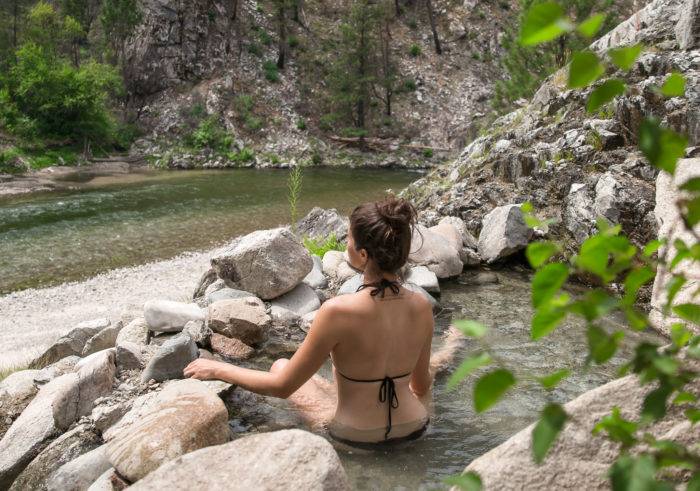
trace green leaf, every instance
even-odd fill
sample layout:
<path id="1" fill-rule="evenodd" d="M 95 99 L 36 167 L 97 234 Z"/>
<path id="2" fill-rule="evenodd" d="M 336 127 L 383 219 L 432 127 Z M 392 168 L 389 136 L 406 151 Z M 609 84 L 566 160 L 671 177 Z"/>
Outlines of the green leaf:
<path id="1" fill-rule="evenodd" d="M 629 272 L 624 282 L 624 289 L 625 291 L 624 300 L 626 304 L 631 305 L 636 301 L 637 294 L 640 288 L 651 281 L 655 276 L 655 271 L 647 266 L 642 266 L 644 267 L 636 268 Z"/>
<path id="2" fill-rule="evenodd" d="M 598 364 L 606 363 L 616 352 L 620 341 L 624 337 L 624 333 L 620 331 L 616 332 L 609 336 L 606 331 L 595 325 L 589 325 L 587 332 L 587 337 L 589 348 L 589 353 L 592 359 Z"/>
<path id="3" fill-rule="evenodd" d="M 545 241 L 540 241 L 538 242 L 531 242 L 526 249 L 526 256 L 531 266 L 536 269 L 542 265 L 558 251 L 557 245 L 551 242 Z"/>
<path id="4" fill-rule="evenodd" d="M 611 60 L 616 66 L 625 71 L 630 69 L 640 54 L 643 48 L 642 44 L 638 44 L 632 46 L 612 49 L 607 52 Z"/>
<path id="5" fill-rule="evenodd" d="M 666 80 L 661 88 L 661 92 L 664 96 L 669 97 L 681 97 L 685 95 L 685 90 L 686 82 L 685 78 L 681 74 L 677 72 L 673 72 Z"/>
<path id="6" fill-rule="evenodd" d="M 565 17 L 563 9 L 555 2 L 545 2 L 533 6 L 527 11 L 523 20 L 519 41 L 522 46 L 530 46 L 550 41 L 569 31 L 573 28 L 570 21 Z"/>
<path id="7" fill-rule="evenodd" d="M 685 304 L 681 304 L 673 307 L 673 312 L 679 317 L 685 320 L 695 324 L 700 325 L 700 305 L 687 303 Z"/>
<path id="8" fill-rule="evenodd" d="M 583 88 L 588 86 L 602 76 L 605 72 L 605 68 L 596 55 L 590 51 L 583 51 L 574 53 L 569 69 L 568 88 Z"/>
<path id="9" fill-rule="evenodd" d="M 609 79 L 593 90 L 588 99 L 586 108 L 589 113 L 593 113 L 609 102 L 617 96 L 623 94 L 626 89 L 626 85 L 618 79 Z"/>
<path id="10" fill-rule="evenodd" d="M 656 239 L 649 242 L 644 246 L 643 253 L 644 257 L 650 257 L 659 250 L 659 248 L 665 243 L 661 240 L 656 240 Z"/>
<path id="11" fill-rule="evenodd" d="M 693 394 L 685 391 L 679 393 L 672 402 L 677 405 L 688 403 L 694 403 L 698 401 L 698 398 Z"/>
<path id="12" fill-rule="evenodd" d="M 642 418 L 657 421 L 665 416 L 667 403 L 668 398 L 673 391 L 673 389 L 670 385 L 662 383 L 658 388 L 648 393 L 645 397 L 643 402 L 641 414 Z"/>
<path id="13" fill-rule="evenodd" d="M 480 413 L 488 409 L 498 402 L 508 389 L 510 389 L 516 382 L 515 378 L 511 372 L 505 369 L 497 369 L 481 376 L 476 383 L 474 389 L 474 405 L 477 412 Z"/>
<path id="14" fill-rule="evenodd" d="M 700 192 L 700 177 L 695 177 L 690 179 L 681 185 L 679 189 L 692 192 Z"/>
<path id="15" fill-rule="evenodd" d="M 693 408 L 688 408 L 684 413 L 686 417 L 691 423 L 693 425 L 699 422 L 700 422 L 700 410 Z"/>
<path id="16" fill-rule="evenodd" d="M 589 322 L 591 322 L 605 315 L 619 306 L 619 300 L 600 289 L 595 289 L 586 293 L 583 298 L 572 304 L 569 310 L 581 316 Z"/>
<path id="17" fill-rule="evenodd" d="M 687 138 L 672 131 L 661 127 L 657 119 L 647 118 L 641 124 L 639 130 L 639 148 L 652 165 L 671 174 L 674 173 L 677 161 L 685 155 L 685 151 L 687 144 Z"/>
<path id="18" fill-rule="evenodd" d="M 700 197 L 693 199 L 687 203 L 686 208 L 687 208 L 686 215 L 686 220 L 689 226 L 692 227 L 697 224 L 700 220 Z"/>
<path id="19" fill-rule="evenodd" d="M 552 263 L 544 266 L 536 273 L 532 281 L 532 303 L 535 309 L 550 301 L 553 296 L 557 293 L 567 280 L 569 273 L 568 267 L 562 263 Z"/>
<path id="20" fill-rule="evenodd" d="M 625 447 L 629 447 L 635 444 L 637 440 L 635 434 L 638 426 L 635 422 L 626 420 L 622 418 L 618 407 L 613 407 L 612 413 L 603 417 L 594 427 L 592 431 L 594 435 L 599 433 L 604 430 L 612 440 L 619 442 Z"/>
<path id="21" fill-rule="evenodd" d="M 665 315 L 667 314 L 671 307 L 675 298 L 680 291 L 683 286 L 686 282 L 686 278 L 681 275 L 676 275 L 674 274 L 667 284 L 667 296 L 666 303 L 663 309 Z"/>
<path id="22" fill-rule="evenodd" d="M 453 325 L 462 332 L 465 336 L 477 338 L 481 338 L 486 334 L 487 330 L 486 326 L 478 322 L 472 320 L 464 319 L 454 321 Z"/>
<path id="23" fill-rule="evenodd" d="M 560 369 L 548 375 L 546 375 L 537 379 L 542 386 L 547 390 L 552 389 L 558 385 L 562 380 L 570 375 L 570 370 L 566 369 Z"/>
<path id="24" fill-rule="evenodd" d="M 675 346 L 679 347 L 683 347 L 688 344 L 693 334 L 680 323 L 674 323 L 670 328 L 670 332 L 671 338 Z"/>
<path id="25" fill-rule="evenodd" d="M 549 403 L 543 410 L 540 419 L 532 430 L 532 448 L 534 461 L 539 464 L 543 461 L 548 451 L 563 428 L 567 418 L 567 414 L 561 405 L 553 403 Z"/>
<path id="26" fill-rule="evenodd" d="M 700 471 L 698 471 L 693 474 L 691 478 L 687 484 L 686 491 L 700 491 Z"/>
<path id="27" fill-rule="evenodd" d="M 450 476 L 443 480 L 446 484 L 456 486 L 460 489 L 464 491 L 480 491 L 482 488 L 482 482 L 480 476 L 476 473 L 471 471 L 464 474 L 456 476 Z"/>
<path id="28" fill-rule="evenodd" d="M 618 458 L 610 469 L 610 475 L 613 491 L 642 491 L 669 491 L 674 488 L 664 483 L 660 483 L 655 479 L 656 467 L 653 457 L 644 453 L 642 455 L 635 457 L 624 455 Z"/>
<path id="29" fill-rule="evenodd" d="M 567 310 L 558 306 L 548 305 L 538 309 L 532 318 L 531 337 L 534 341 L 551 333 L 566 316 Z"/>
<path id="30" fill-rule="evenodd" d="M 606 17 L 605 14 L 594 14 L 580 24 L 577 28 L 578 32 L 584 36 L 590 38 L 594 37 L 600 30 Z"/>
<path id="31" fill-rule="evenodd" d="M 659 355 L 653 359 L 653 364 L 657 370 L 667 375 L 674 375 L 678 372 L 679 365 L 677 361 L 671 357 L 663 355 Z"/>
<path id="32" fill-rule="evenodd" d="M 490 355 L 486 353 L 481 353 L 481 354 L 465 359 L 451 375 L 447 383 L 448 390 L 452 389 L 461 381 L 472 373 L 476 369 L 487 365 L 491 363 L 492 359 Z"/>

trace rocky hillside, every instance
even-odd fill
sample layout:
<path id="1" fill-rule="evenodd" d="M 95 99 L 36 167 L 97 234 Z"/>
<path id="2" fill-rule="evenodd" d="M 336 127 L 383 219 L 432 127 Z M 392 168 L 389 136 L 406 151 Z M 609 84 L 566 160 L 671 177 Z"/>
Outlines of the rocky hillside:
<path id="1" fill-rule="evenodd" d="M 539 214 L 556 219 L 558 223 L 550 229 L 551 234 L 570 246 L 580 243 L 594 231 L 596 217 L 602 216 L 613 222 L 621 223 L 625 232 L 636 242 L 641 244 L 656 237 L 656 224 L 653 213 L 656 170 L 646 163 L 637 147 L 638 127 L 644 116 L 654 115 L 675 130 L 688 133 L 690 142 L 687 156 L 696 156 L 700 150 L 700 9 L 696 1 L 655 0 L 591 46 L 599 53 L 610 47 L 642 43 L 647 47 L 628 74 L 614 74 L 624 78 L 630 90 L 592 116 L 584 110 L 589 90 L 567 90 L 565 69 L 550 77 L 527 105 L 498 119 L 475 140 L 468 145 L 450 165 L 436 170 L 412 185 L 405 193 L 423 210 L 422 219 L 430 226 L 445 215 L 461 217 L 475 235 L 481 229 L 483 216 L 496 206 L 531 201 Z M 682 73 L 687 81 L 685 97 L 665 99 L 656 90 L 673 70 Z"/>

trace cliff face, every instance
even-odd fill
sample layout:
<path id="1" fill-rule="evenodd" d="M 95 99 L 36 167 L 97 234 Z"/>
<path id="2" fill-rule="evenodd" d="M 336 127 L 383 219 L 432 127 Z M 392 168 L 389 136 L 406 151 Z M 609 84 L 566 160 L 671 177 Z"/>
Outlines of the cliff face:
<path id="1" fill-rule="evenodd" d="M 431 225 L 442 215 L 462 216 L 472 232 L 479 232 L 482 217 L 495 206 L 531 201 L 540 214 L 558 219 L 558 223 L 549 232 L 572 247 L 595 231 L 595 220 L 599 215 L 622 224 L 625 232 L 639 245 L 656 237 L 656 225 L 653 213 L 656 170 L 647 164 L 636 147 L 639 124 L 645 116 L 654 115 L 676 131 L 687 132 L 690 140 L 689 157 L 699 153 L 700 135 L 700 46 L 697 40 L 697 23 L 700 13 L 694 0 L 655 0 L 594 44 L 592 48 L 599 51 L 616 46 L 643 43 L 647 48 L 628 74 L 623 75 L 629 88 L 628 92 L 594 115 L 586 114 L 585 103 L 590 90 L 577 91 L 567 90 L 565 69 L 555 74 L 544 83 L 527 106 L 500 118 L 478 138 L 468 145 L 449 166 L 436 170 L 410 187 L 406 192 L 423 209 L 423 219 Z M 686 97 L 664 99 L 656 90 L 673 70 L 687 77 Z"/>

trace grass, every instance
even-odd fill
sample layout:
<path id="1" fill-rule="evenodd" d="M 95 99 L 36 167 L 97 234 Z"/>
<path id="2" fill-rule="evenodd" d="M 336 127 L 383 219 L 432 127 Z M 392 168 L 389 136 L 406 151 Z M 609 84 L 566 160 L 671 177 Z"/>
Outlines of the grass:
<path id="1" fill-rule="evenodd" d="M 0 381 L 4 380 L 6 378 L 13 373 L 29 368 L 25 365 L 13 365 L 6 367 L 0 368 Z"/>
<path id="2" fill-rule="evenodd" d="M 311 254 L 323 258 L 326 252 L 333 250 L 334 251 L 345 251 L 346 245 L 339 241 L 334 233 L 333 233 L 325 238 L 312 238 L 306 237 L 302 240 L 305 247 Z"/>
<path id="3" fill-rule="evenodd" d="M 0 172 L 12 174 L 22 173 L 31 170 L 39 170 L 51 166 L 70 166 L 78 164 L 81 158 L 82 150 L 75 146 L 69 146 L 53 148 L 47 148 L 40 146 L 31 146 L 13 146 L 0 150 Z"/>

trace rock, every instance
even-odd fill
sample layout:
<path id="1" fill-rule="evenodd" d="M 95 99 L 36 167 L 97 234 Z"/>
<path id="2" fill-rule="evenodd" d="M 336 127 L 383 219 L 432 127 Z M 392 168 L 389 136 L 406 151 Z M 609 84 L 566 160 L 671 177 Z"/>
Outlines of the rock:
<path id="1" fill-rule="evenodd" d="M 419 293 L 425 297 L 431 304 L 435 311 L 439 306 L 439 302 L 423 288 L 417 285 L 407 282 L 402 285 L 408 290 Z"/>
<path id="2" fill-rule="evenodd" d="M 98 447 L 100 443 L 100 438 L 98 434 L 90 429 L 88 425 L 79 425 L 60 436 L 52 442 L 40 453 L 32 461 L 17 478 L 10 489 L 14 491 L 46 489 L 46 480 L 63 465 L 80 456 Z"/>
<path id="3" fill-rule="evenodd" d="M 39 372 L 39 370 L 21 370 L 11 374 L 0 382 L 0 439 L 4 435 L 12 423 L 21 413 L 31 401 L 38 391 L 34 378 Z"/>
<path id="4" fill-rule="evenodd" d="M 473 249 L 477 249 L 478 245 L 476 238 L 469 232 L 465 222 L 461 218 L 453 216 L 447 216 L 440 219 L 437 226 L 448 224 L 452 225 L 457 230 L 461 237 L 463 246 L 468 247 Z M 436 230 L 439 234 L 438 230 L 444 230 L 441 228 Z"/>
<path id="5" fill-rule="evenodd" d="M 114 468 L 110 468 L 102 474 L 92 483 L 88 489 L 88 491 L 117 491 L 117 489 L 123 489 L 121 488 L 116 488 L 113 483 L 119 480 Z"/>
<path id="6" fill-rule="evenodd" d="M 291 311 L 300 316 L 320 308 L 320 301 L 313 288 L 305 283 L 301 283 L 291 291 L 273 300 L 270 304 L 274 307 L 280 307 Z"/>
<path id="7" fill-rule="evenodd" d="M 184 303 L 166 300 L 155 300 L 144 303 L 144 317 L 150 330 L 160 332 L 180 332 L 188 321 L 205 320 L 205 312 L 197 305 L 193 303 Z"/>
<path id="8" fill-rule="evenodd" d="M 351 267 L 349 263 L 344 259 L 338 266 L 335 277 L 337 281 L 342 282 L 348 279 L 357 274 L 357 271 Z"/>
<path id="9" fill-rule="evenodd" d="M 102 445 L 73 459 L 59 467 L 54 473 L 50 475 L 46 482 L 46 488 L 50 491 L 84 491 L 103 474 L 112 467 L 105 453 L 105 446 Z"/>
<path id="10" fill-rule="evenodd" d="M 690 232 L 686 230 L 678 211 L 676 203 L 683 198 L 686 193 L 679 191 L 679 186 L 695 177 L 700 177 L 700 158 L 679 160 L 674 177 L 664 172 L 659 173 L 656 183 L 656 201 L 655 214 L 658 225 L 658 237 L 667 239 L 667 245 L 661 248 L 658 253 L 660 258 L 665 255 L 670 258 L 675 257 L 677 251 L 673 244 L 677 240 L 682 240 L 687 244 L 693 244 L 695 240 Z M 681 320 L 670 314 L 665 318 L 662 310 L 667 302 L 666 288 L 672 276 L 664 265 L 659 265 L 653 287 L 649 318 L 653 326 L 664 334 L 669 335 L 671 325 Z M 687 279 L 674 298 L 673 304 L 696 303 L 697 299 L 695 293 L 700 285 L 700 265 L 687 259 L 677 265 L 675 271 L 682 272 Z M 697 325 L 690 323 L 684 323 L 689 329 L 693 330 L 696 334 L 700 334 L 700 329 Z M 694 230 L 695 234 L 700 234 L 700 225 L 695 225 Z"/>
<path id="11" fill-rule="evenodd" d="M 111 392 L 114 378 L 114 355 L 107 350 L 76 372 L 65 374 L 51 381 L 41 388 L 34 399 L 14 422 L 0 442 L 0 488 L 8 488 L 16 478 L 35 456 L 41 452 L 56 435 L 68 429 L 79 417 L 90 413 L 96 399 Z"/>
<path id="12" fill-rule="evenodd" d="M 144 362 L 140 346 L 129 341 L 124 341 L 116 346 L 116 365 L 119 371 L 122 372 L 132 370 L 141 370 Z"/>
<path id="13" fill-rule="evenodd" d="M 146 345 L 148 338 L 148 331 L 149 329 L 145 319 L 141 317 L 134 319 L 121 329 L 117 336 L 116 345 L 117 346 L 124 342 L 128 342 L 140 345 Z"/>
<path id="14" fill-rule="evenodd" d="M 337 275 L 337 271 L 339 267 L 345 260 L 342 252 L 340 251 L 330 250 L 325 253 L 322 259 L 322 270 L 325 275 L 335 278 Z"/>
<path id="15" fill-rule="evenodd" d="M 162 381 L 170 379 L 180 379 L 184 377 L 183 372 L 184 368 L 198 357 L 198 350 L 196 345 L 192 339 L 186 334 L 181 334 L 166 341 L 158 350 L 148 363 L 141 375 L 141 382 L 147 382 L 152 379 L 158 381 Z"/>
<path id="16" fill-rule="evenodd" d="M 620 211 L 617 205 L 617 192 L 622 186 L 609 171 L 599 178 L 595 188 L 595 197 L 593 209 L 595 215 L 605 217 L 612 223 L 618 223 L 620 216 Z"/>
<path id="17" fill-rule="evenodd" d="M 265 310 L 265 306 L 259 298 L 253 297 L 219 301 L 209 306 L 207 317 L 207 324 L 214 332 L 238 339 L 250 345 L 260 342 L 264 339 L 264 331 L 269 325 L 271 321 Z"/>
<path id="18" fill-rule="evenodd" d="M 106 453 L 110 462 L 120 475 L 133 482 L 143 478 L 163 464 L 182 455 L 204 447 L 225 443 L 229 438 L 228 413 L 222 400 L 198 380 L 188 379 L 168 383 L 159 393 L 142 395 L 123 419 L 105 433 Z M 214 461 L 224 463 L 219 458 Z M 211 474 L 209 469 L 203 474 Z"/>
<path id="19" fill-rule="evenodd" d="M 43 368 L 61 359 L 72 355 L 81 356 L 85 345 L 88 340 L 103 329 L 109 326 L 109 319 L 96 319 L 96 320 L 84 322 L 78 325 L 51 345 L 45 352 L 30 362 L 29 368 L 36 369 Z"/>
<path id="20" fill-rule="evenodd" d="M 123 326 L 122 322 L 117 322 L 116 324 L 105 327 L 89 339 L 86 342 L 82 352 L 83 357 L 115 346 L 117 337 Z"/>
<path id="21" fill-rule="evenodd" d="M 363 284 L 363 275 L 359 274 L 356 274 L 344 282 L 339 289 L 337 293 L 338 296 L 348 294 L 356 293 L 358 288 Z"/>
<path id="22" fill-rule="evenodd" d="M 534 233 L 526 224 L 519 205 L 507 205 L 495 208 L 484 217 L 478 243 L 478 252 L 482 259 L 489 263 L 505 258 L 526 247 Z"/>
<path id="23" fill-rule="evenodd" d="M 318 312 L 318 310 L 305 314 L 301 319 L 300 326 L 304 331 L 308 331 L 308 330 L 313 322 Z"/>
<path id="24" fill-rule="evenodd" d="M 626 376 L 587 392 L 565 405 L 569 417 L 566 425 L 548 453 L 543 463 L 537 466 L 532 460 L 531 441 L 532 425 L 511 437 L 507 441 L 473 461 L 465 470 L 479 473 L 486 489 L 512 490 L 529 489 L 538 490 L 561 489 L 608 489 L 610 485 L 607 475 L 609 467 L 618 455 L 619 445 L 601 435 L 593 436 L 592 431 L 596 424 L 616 406 L 620 408 L 622 417 L 626 419 L 637 419 L 644 397 L 651 387 L 647 386 L 641 387 L 636 376 Z M 645 427 L 645 431 L 660 439 L 672 440 L 684 445 L 692 445 L 700 440 L 700 425 L 690 426 L 684 415 L 682 406 L 670 405 L 668 415 L 660 421 Z M 691 392 L 697 395 L 700 391 L 700 382 L 696 380 L 692 385 Z"/>
<path id="25" fill-rule="evenodd" d="M 207 381 L 202 381 L 205 386 L 223 400 L 234 390 L 236 386 L 227 382 L 219 380 L 205 380 Z"/>
<path id="26" fill-rule="evenodd" d="M 210 339 L 213 331 L 206 325 L 205 321 L 197 320 L 199 321 L 189 321 L 184 327 L 182 332 L 186 334 L 200 347 L 208 348 L 210 345 Z"/>
<path id="27" fill-rule="evenodd" d="M 327 239 L 332 233 L 340 241 L 346 240 L 349 225 L 349 221 L 347 217 L 341 216 L 336 209 L 323 209 L 315 206 L 308 214 L 297 223 L 296 228 L 297 236 L 304 237 Z"/>
<path id="28" fill-rule="evenodd" d="M 94 428 L 102 433 L 112 426 L 124 416 L 131 408 L 131 400 L 119 402 L 106 401 L 100 405 L 94 408 L 90 416 L 93 422 Z"/>
<path id="29" fill-rule="evenodd" d="M 679 8 L 678 22 L 675 27 L 675 33 L 677 41 L 681 50 L 689 50 L 700 45 L 700 0 L 686 0 Z"/>
<path id="30" fill-rule="evenodd" d="M 292 325 L 299 322 L 300 316 L 294 312 L 286 308 L 278 306 L 273 305 L 270 309 L 270 315 L 273 320 L 279 323 L 287 325 Z"/>
<path id="31" fill-rule="evenodd" d="M 419 286 L 429 292 L 439 293 L 440 289 L 437 277 L 434 273 L 424 266 L 411 267 L 405 278 L 405 281 Z"/>
<path id="32" fill-rule="evenodd" d="M 215 283 L 218 279 L 216 272 L 212 267 L 203 274 L 199 281 L 197 286 L 194 291 L 193 296 L 193 301 L 205 295 L 205 293 L 213 283 Z"/>
<path id="33" fill-rule="evenodd" d="M 303 283 L 304 283 L 315 289 L 326 288 L 328 283 L 326 278 L 323 272 L 323 268 L 321 258 L 312 254 L 313 268 L 309 274 L 303 279 Z"/>
<path id="34" fill-rule="evenodd" d="M 588 187 L 585 184 L 575 183 L 571 187 L 564 204 L 564 223 L 566 227 L 572 234 L 578 243 L 582 243 L 595 232 L 595 214 L 593 210 L 593 198 Z"/>
<path id="35" fill-rule="evenodd" d="M 460 232 L 455 226 L 448 222 L 443 222 L 427 229 L 436 234 L 442 236 L 457 252 L 461 249 L 463 245 L 462 237 Z"/>
<path id="36" fill-rule="evenodd" d="M 202 449 L 179 458 L 163 466 L 132 486 L 133 491 L 166 489 L 175 490 L 213 489 L 225 482 L 231 490 L 271 489 L 278 486 L 286 489 L 339 491 L 351 488 L 339 458 L 330 443 L 321 437 L 302 430 L 291 429 L 248 436 L 224 445 Z M 206 467 L 206 474 L 200 471 Z"/>
<path id="37" fill-rule="evenodd" d="M 462 247 L 459 252 L 460 260 L 462 261 L 463 265 L 468 267 L 477 266 L 481 264 L 482 260 L 479 254 L 474 250 L 468 247 Z"/>
<path id="38" fill-rule="evenodd" d="M 255 350 L 238 339 L 234 338 L 230 338 L 214 332 L 211 337 L 211 347 L 214 352 L 233 360 L 244 360 L 250 358 L 253 354 Z"/>
<path id="39" fill-rule="evenodd" d="M 67 373 L 73 372 L 76 365 L 81 359 L 80 357 L 74 355 L 62 359 L 40 370 L 34 377 L 34 382 L 39 386 L 43 385 L 58 377 Z"/>
<path id="40" fill-rule="evenodd" d="M 453 277 L 459 275 L 463 269 L 463 265 L 460 259 L 459 252 L 446 240 L 444 236 L 434 232 L 420 225 L 414 227 L 409 258 L 409 264 L 425 266 L 436 274 L 441 279 Z"/>
<path id="41" fill-rule="evenodd" d="M 226 287 L 220 289 L 210 293 L 206 294 L 206 302 L 208 306 L 218 301 L 234 299 L 251 297 L 255 297 L 255 295 L 249 292 Z"/>
<path id="42" fill-rule="evenodd" d="M 257 231 L 235 240 L 219 255 L 211 259 L 212 266 L 216 269 L 218 276 L 226 281 L 228 286 L 249 291 L 264 300 L 272 299 L 291 291 L 312 270 L 313 262 L 308 252 L 294 235 L 286 228 Z"/>

